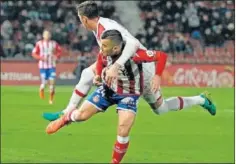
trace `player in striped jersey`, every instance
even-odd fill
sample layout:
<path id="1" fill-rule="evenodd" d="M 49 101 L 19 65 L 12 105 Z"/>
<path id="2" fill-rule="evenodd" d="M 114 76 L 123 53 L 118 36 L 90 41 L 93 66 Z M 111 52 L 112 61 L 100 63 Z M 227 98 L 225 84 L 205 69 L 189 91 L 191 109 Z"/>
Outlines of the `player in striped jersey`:
<path id="1" fill-rule="evenodd" d="M 102 54 L 106 60 L 106 65 L 100 74 L 102 75 L 102 84 L 98 80 L 96 76 L 94 81 L 101 84 L 88 98 L 80 107 L 78 110 L 73 110 L 67 113 L 58 119 L 54 121 L 50 122 L 46 129 L 47 134 L 52 134 L 56 132 L 61 128 L 70 123 L 75 122 L 79 122 L 87 120 L 96 114 L 100 112 L 105 112 L 107 108 L 117 103 L 118 123 L 118 129 L 117 140 L 114 146 L 113 154 L 112 159 L 112 163 L 120 163 L 126 152 L 128 148 L 129 142 L 129 133 L 133 125 L 135 120 L 139 96 L 142 94 L 143 87 L 142 82 L 143 82 L 142 75 L 142 66 L 141 62 L 145 61 L 148 58 L 144 58 L 137 56 L 136 58 L 130 59 L 125 63 L 124 67 L 120 67 L 118 71 L 118 76 L 117 80 L 113 80 L 110 86 L 107 83 L 105 79 L 107 70 L 119 57 L 124 49 L 125 43 L 120 32 L 116 30 L 109 30 L 104 32 L 101 38 L 101 46 Z M 157 61 L 160 59 L 162 59 L 159 54 L 155 54 L 147 60 L 150 62 Z"/>
<path id="2" fill-rule="evenodd" d="M 41 81 L 40 89 L 39 90 L 39 94 L 41 99 L 44 99 L 44 92 L 45 86 L 48 82 L 49 79 L 49 85 L 50 93 L 49 104 L 53 104 L 53 100 L 55 92 L 55 88 L 56 68 L 56 60 L 60 57 L 61 53 L 61 48 L 57 42 L 52 40 L 51 39 L 51 33 L 47 30 L 46 29 L 43 33 L 43 40 L 38 41 L 36 44 L 35 48 L 33 50 L 32 55 L 37 61 L 38 59 L 38 66 L 40 71 Z"/>
<path id="3" fill-rule="evenodd" d="M 99 17 L 98 14 L 98 9 L 96 3 L 91 1 L 87 1 L 78 5 L 77 9 L 78 11 L 78 15 L 84 27 L 89 30 L 93 32 L 95 36 L 100 47 L 101 47 L 101 39 L 100 37 L 103 32 L 107 30 L 117 30 L 121 33 L 123 38 L 126 42 L 124 49 L 120 57 L 113 64 L 107 71 L 106 80 L 109 85 L 113 79 L 114 80 L 117 75 L 119 67 L 123 67 L 125 62 L 130 58 L 137 52 L 147 57 L 153 55 L 154 51 L 149 51 L 134 37 L 122 26 L 115 21 L 107 18 Z M 178 111 L 184 108 L 194 105 L 201 104 L 205 108 L 213 115 L 215 115 L 215 107 L 211 103 L 209 94 L 205 93 L 202 95 L 190 97 L 175 97 L 164 100 L 161 93 L 160 86 L 161 76 L 163 71 L 165 67 L 164 63 L 159 62 L 155 67 L 155 63 L 143 63 L 144 77 L 144 86 L 143 97 L 153 110 L 157 114 L 162 114 L 171 111 Z M 80 81 L 76 86 L 69 103 L 65 110 L 59 112 L 53 113 L 44 113 L 43 116 L 46 120 L 50 120 L 51 121 L 56 119 L 65 113 L 66 113 L 77 107 L 83 97 L 85 97 L 89 91 L 92 85 L 92 80 L 95 75 L 95 71 L 96 63 L 95 63 L 89 67 L 83 70 Z M 150 82 L 154 83 L 151 87 Z"/>

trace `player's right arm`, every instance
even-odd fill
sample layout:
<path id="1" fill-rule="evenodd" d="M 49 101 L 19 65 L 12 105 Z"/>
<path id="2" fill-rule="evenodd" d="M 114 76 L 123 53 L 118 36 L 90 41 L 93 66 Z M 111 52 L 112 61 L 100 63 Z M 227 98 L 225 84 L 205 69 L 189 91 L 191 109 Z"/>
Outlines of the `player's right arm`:
<path id="1" fill-rule="evenodd" d="M 39 46 L 40 42 L 37 42 L 32 52 L 32 57 L 37 60 L 40 60 L 44 61 L 45 59 L 44 58 L 40 56 L 40 50 Z"/>
<path id="2" fill-rule="evenodd" d="M 98 86 L 101 85 L 101 76 L 103 68 L 104 68 L 103 59 L 102 53 L 99 53 L 98 56 L 96 63 L 96 74 L 94 78 L 93 83 Z"/>

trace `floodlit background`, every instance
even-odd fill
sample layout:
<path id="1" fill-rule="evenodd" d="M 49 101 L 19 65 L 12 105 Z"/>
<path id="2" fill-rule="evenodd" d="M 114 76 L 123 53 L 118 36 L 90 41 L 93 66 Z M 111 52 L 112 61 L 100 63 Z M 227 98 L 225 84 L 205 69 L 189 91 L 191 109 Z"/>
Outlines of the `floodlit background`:
<path id="1" fill-rule="evenodd" d="M 131 134 L 131 144 L 123 162 L 153 162 L 157 163 L 166 162 L 201 162 L 210 163 L 214 162 L 229 163 L 234 161 L 234 68 L 235 56 L 234 52 L 235 36 L 235 5 L 232 0 L 210 1 L 170 0 L 172 1 L 161 0 L 159 1 L 97 1 L 101 16 L 116 20 L 124 26 L 149 49 L 162 50 L 168 53 L 168 64 L 162 79 L 162 90 L 164 97 L 179 96 L 189 96 L 199 94 L 205 90 L 209 90 L 212 94 L 213 99 L 217 105 L 217 114 L 214 118 L 200 107 L 190 108 L 184 111 L 168 113 L 161 116 L 155 115 L 144 101 L 140 101 L 136 123 Z M 65 128 L 55 135 L 51 136 L 46 135 L 45 130 L 47 123 L 40 115 L 46 111 L 60 111 L 66 106 L 75 85 L 79 80 L 81 71 L 96 60 L 98 47 L 93 33 L 86 31 L 81 25 L 72 1 L 59 0 L 45 1 L 40 0 L 30 1 L 14 1 L 2 0 L 0 5 L 1 13 L 0 27 L 1 31 L 1 115 L 1 162 L 21 162 L 25 163 L 40 162 L 65 162 L 110 162 L 113 144 L 116 138 L 116 131 L 117 117 L 114 107 L 110 108 L 107 113 L 97 116 L 85 123 L 79 123 Z M 49 105 L 47 100 L 43 101 L 38 96 L 38 89 L 40 82 L 40 77 L 36 61 L 31 57 L 31 53 L 37 41 L 42 38 L 42 32 L 44 28 L 49 28 L 53 34 L 52 39 L 56 40 L 63 48 L 62 56 L 57 66 L 57 85 L 54 105 Z"/>

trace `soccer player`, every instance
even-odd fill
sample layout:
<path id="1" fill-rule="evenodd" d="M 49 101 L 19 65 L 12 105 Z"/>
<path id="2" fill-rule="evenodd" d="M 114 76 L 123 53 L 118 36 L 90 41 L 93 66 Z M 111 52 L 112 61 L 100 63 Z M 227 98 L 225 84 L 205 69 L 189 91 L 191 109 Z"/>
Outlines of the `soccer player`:
<path id="1" fill-rule="evenodd" d="M 112 81 L 110 85 L 105 81 L 106 73 L 107 69 L 118 59 L 124 49 L 125 43 L 120 32 L 116 30 L 107 30 L 102 34 L 101 39 L 101 48 L 102 54 L 105 58 L 106 64 L 104 61 L 105 67 L 101 73 L 102 85 L 96 89 L 83 103 L 78 110 L 74 109 L 68 112 L 58 119 L 54 121 L 50 122 L 46 129 L 47 134 L 52 134 L 56 132 L 61 128 L 66 125 L 73 122 L 80 122 L 85 121 L 89 119 L 97 113 L 106 111 L 108 107 L 117 104 L 118 121 L 117 140 L 114 146 L 113 154 L 112 159 L 112 163 L 120 163 L 128 148 L 129 142 L 129 133 L 134 123 L 136 114 L 138 101 L 139 97 L 142 93 L 143 87 L 142 82 L 143 84 L 143 73 L 141 61 L 147 60 L 148 62 L 157 61 L 159 60 L 161 55 L 157 53 L 151 57 L 147 58 L 143 58 L 138 56 L 134 59 L 130 59 L 125 63 L 124 67 L 119 67 L 117 79 Z M 93 80 L 99 83 L 98 78 Z"/>
<path id="2" fill-rule="evenodd" d="M 61 53 L 61 48 L 57 42 L 52 40 L 51 39 L 51 35 L 50 31 L 46 30 L 44 30 L 43 35 L 43 40 L 41 40 L 37 42 L 35 47 L 33 50 L 32 55 L 35 59 L 39 61 L 38 63 L 39 71 L 40 69 L 41 83 L 39 93 L 41 99 L 44 99 L 44 92 L 45 86 L 48 82 L 49 79 L 49 85 L 50 93 L 49 104 L 53 104 L 53 100 L 55 92 L 55 88 L 56 68 L 56 60 L 60 57 Z"/>
<path id="3" fill-rule="evenodd" d="M 142 51 L 146 55 L 152 55 L 154 51 L 149 51 L 134 37 L 122 26 L 115 21 L 107 18 L 99 17 L 97 3 L 89 1 L 85 1 L 77 6 L 78 15 L 84 27 L 88 30 L 93 31 L 99 45 L 101 48 L 101 44 L 100 37 L 103 31 L 114 29 L 117 30 L 122 34 L 123 38 L 126 42 L 124 49 L 121 55 L 106 72 L 106 81 L 109 85 L 116 77 L 118 73 L 118 69 L 124 66 L 124 63 L 133 56 L 135 52 Z M 170 111 L 177 111 L 189 107 L 193 105 L 201 105 L 209 111 L 213 115 L 215 115 L 215 107 L 211 101 L 210 94 L 206 93 L 198 96 L 190 97 L 175 97 L 168 99 L 164 101 L 161 94 L 160 88 L 161 76 L 165 66 L 165 63 L 159 62 L 156 66 L 156 70 L 158 70 L 155 75 L 155 63 L 143 63 L 144 78 L 144 86 L 143 97 L 151 107 L 156 114 L 161 114 Z M 65 110 L 60 112 L 52 113 L 44 113 L 43 117 L 48 120 L 54 120 L 61 116 L 61 115 L 70 111 L 77 107 L 83 97 L 85 97 L 89 91 L 91 87 L 93 82 L 93 78 L 96 73 L 96 63 L 87 68 L 83 70 L 80 81 L 76 86 L 69 103 Z M 151 88 L 150 82 L 154 83 L 153 84 L 154 88 Z"/>

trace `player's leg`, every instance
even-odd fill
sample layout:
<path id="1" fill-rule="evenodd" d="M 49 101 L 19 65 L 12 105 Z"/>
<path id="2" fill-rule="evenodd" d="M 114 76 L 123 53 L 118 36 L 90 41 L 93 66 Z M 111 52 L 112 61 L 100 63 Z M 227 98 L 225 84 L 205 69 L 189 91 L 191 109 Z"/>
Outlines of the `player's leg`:
<path id="1" fill-rule="evenodd" d="M 51 68 L 50 70 L 49 68 L 49 87 L 50 93 L 49 104 L 53 104 L 54 97 L 55 93 L 55 85 L 56 73 L 56 69 L 55 68 Z"/>
<path id="2" fill-rule="evenodd" d="M 130 101 L 125 101 L 129 103 L 125 105 L 123 102 L 123 105 L 119 103 L 118 106 L 118 116 L 119 118 L 118 123 L 117 134 L 117 139 L 114 145 L 113 153 L 112 158 L 112 163 L 120 163 L 127 151 L 129 144 L 129 134 L 132 127 L 135 121 L 136 113 L 136 105 L 138 100 L 135 98 L 132 100 L 131 98 Z"/>
<path id="3" fill-rule="evenodd" d="M 46 131 L 48 134 L 52 134 L 56 132 L 63 127 L 68 124 L 72 122 L 80 122 L 85 121 L 92 117 L 92 116 L 98 112 L 98 109 L 93 105 L 92 104 L 85 101 L 79 109 L 75 109 L 71 111 L 54 121 L 50 122 L 46 129 Z"/>
<path id="4" fill-rule="evenodd" d="M 39 91 L 39 95 L 41 99 L 44 99 L 44 93 L 45 87 L 47 83 L 47 78 L 46 69 L 40 69 L 41 84 L 40 85 Z"/>
<path id="5" fill-rule="evenodd" d="M 196 105 L 200 105 L 205 109 L 206 109 L 211 113 L 209 114 L 215 115 L 216 111 L 215 105 L 213 104 L 209 93 L 204 93 L 200 95 L 189 97 L 182 97 L 180 96 L 176 97 L 172 97 L 164 100 L 162 97 L 160 88 L 156 93 L 153 93 L 152 94 L 150 80 L 151 82 L 155 72 L 155 65 L 152 63 L 145 63 L 143 64 L 144 78 L 144 89 L 143 96 L 144 98 L 148 103 L 157 115 L 158 114 L 162 114 L 171 111 L 178 111 Z"/>
<path id="6" fill-rule="evenodd" d="M 81 74 L 81 76 L 79 82 L 76 86 L 68 104 L 65 110 L 63 110 L 63 113 L 66 113 L 72 110 L 78 106 L 78 105 L 85 96 L 86 98 L 86 96 L 90 90 L 93 84 L 93 79 L 95 75 L 96 63 L 94 63 L 89 67 L 83 70 Z"/>
<path id="7" fill-rule="evenodd" d="M 71 123 L 72 122 L 80 122 L 85 121 L 92 117 L 94 115 L 99 112 L 103 112 L 112 104 L 103 98 L 102 91 L 98 89 L 81 105 L 81 107 L 77 110 L 78 109 L 74 109 L 69 112 L 68 112 L 61 117 L 54 121 L 50 122 L 46 129 L 46 132 L 49 134 L 55 133 L 56 132 L 61 128 L 67 124 Z"/>
<path id="8" fill-rule="evenodd" d="M 81 101 L 88 93 L 92 86 L 93 82 L 93 78 L 95 74 L 95 71 L 96 65 L 94 62 L 94 64 L 87 68 L 82 71 L 81 77 L 78 84 L 76 86 L 73 92 L 69 102 L 65 110 L 59 112 L 51 113 L 44 113 L 43 116 L 46 120 L 52 121 L 55 120 L 65 113 L 66 113 L 76 108 Z"/>
<path id="9" fill-rule="evenodd" d="M 216 110 L 215 106 L 212 102 L 211 97 L 210 99 L 210 94 L 206 92 L 200 95 L 187 97 L 177 96 L 179 97 L 172 97 L 165 99 L 162 97 L 160 89 L 157 93 L 153 94 L 144 94 L 144 98 L 149 104 L 155 113 L 159 115 L 171 111 L 177 111 L 185 109 L 189 109 L 188 108 L 193 106 L 198 105 L 202 106 L 204 109 L 208 110 L 211 115 L 215 115 L 216 114 Z"/>

